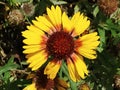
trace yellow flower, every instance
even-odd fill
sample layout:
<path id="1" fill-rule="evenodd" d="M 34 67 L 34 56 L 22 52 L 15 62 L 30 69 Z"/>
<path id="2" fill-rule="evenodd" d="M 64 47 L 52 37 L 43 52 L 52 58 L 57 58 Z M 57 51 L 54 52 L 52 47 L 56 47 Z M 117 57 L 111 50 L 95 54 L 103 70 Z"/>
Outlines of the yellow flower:
<path id="1" fill-rule="evenodd" d="M 48 78 L 53 79 L 55 78 L 62 64 L 62 60 L 64 60 L 66 63 L 67 64 L 69 73 L 72 80 L 75 81 L 79 80 L 81 78 L 85 78 L 85 73 L 87 76 L 88 72 L 87 67 L 83 60 L 83 56 L 90 59 L 95 59 L 96 57 L 96 53 L 95 49 L 96 49 L 100 42 L 98 41 L 99 37 L 98 35 L 97 37 L 97 32 L 92 33 L 84 35 L 81 34 L 89 27 L 90 23 L 90 22 L 87 17 L 82 14 L 79 12 L 74 14 L 72 18 L 70 20 L 64 11 L 63 14 L 59 6 L 53 7 L 55 6 L 51 6 L 51 9 L 47 8 L 47 14 L 42 16 L 36 17 L 36 20 L 32 20 L 33 24 L 27 27 L 28 30 L 22 32 L 22 36 L 26 38 L 22 41 L 27 45 L 23 46 L 24 49 L 26 49 L 22 52 L 26 54 L 27 62 L 29 63 L 29 67 L 32 68 L 33 72 L 35 70 L 37 70 L 47 61 L 49 57 L 53 57 L 52 58 L 48 63 L 46 67 L 45 66 L 44 74 L 46 74 Z"/>

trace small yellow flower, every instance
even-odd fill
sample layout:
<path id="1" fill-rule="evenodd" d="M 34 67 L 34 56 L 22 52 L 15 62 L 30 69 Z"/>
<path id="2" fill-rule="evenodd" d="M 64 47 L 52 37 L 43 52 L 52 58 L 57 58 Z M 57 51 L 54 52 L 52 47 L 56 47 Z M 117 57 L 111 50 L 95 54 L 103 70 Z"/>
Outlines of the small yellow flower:
<path id="1" fill-rule="evenodd" d="M 22 36 L 26 38 L 23 41 L 26 45 L 22 47 L 26 50 L 23 51 L 23 53 L 27 54 L 26 57 L 29 64 L 29 67 L 32 68 L 33 72 L 35 70 L 37 70 L 47 61 L 49 57 L 53 57 L 51 59 L 46 66 L 44 70 L 44 74 L 46 74 L 48 78 L 53 79 L 55 78 L 62 64 L 62 60 L 64 60 L 66 62 L 71 79 L 76 82 L 77 81 L 81 78 L 85 78 L 85 73 L 87 76 L 88 72 L 87 67 L 85 63 L 84 64 L 83 56 L 90 59 L 95 59 L 96 57 L 96 53 L 95 49 L 96 49 L 100 42 L 98 41 L 99 37 L 98 35 L 97 37 L 97 32 L 92 33 L 84 35 L 81 34 L 89 27 L 90 23 L 90 22 L 87 17 L 82 14 L 79 12 L 75 13 L 71 19 L 70 20 L 64 11 L 63 14 L 59 6 L 53 7 L 55 6 L 51 6 L 51 9 L 47 8 L 47 14 L 42 16 L 36 17 L 36 20 L 32 20 L 33 24 L 27 27 L 28 30 L 22 32 Z"/>

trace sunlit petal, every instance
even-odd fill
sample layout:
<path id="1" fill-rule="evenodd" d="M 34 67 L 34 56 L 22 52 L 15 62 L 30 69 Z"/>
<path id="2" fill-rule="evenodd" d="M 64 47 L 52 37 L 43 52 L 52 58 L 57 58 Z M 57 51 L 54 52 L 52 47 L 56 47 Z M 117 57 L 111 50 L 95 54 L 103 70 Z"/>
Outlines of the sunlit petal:
<path id="1" fill-rule="evenodd" d="M 79 35 L 85 31 L 89 26 L 90 25 L 90 21 L 86 19 L 88 18 L 86 17 L 82 14 L 79 13 L 79 12 L 77 13 L 73 16 L 71 20 L 75 29 L 73 33 L 75 34 L 73 35 Z"/>
<path id="2" fill-rule="evenodd" d="M 76 69 L 81 78 L 85 78 L 85 74 L 88 74 L 88 72 L 86 64 L 84 62 L 82 57 L 77 55 L 74 53 L 71 55 L 71 57 L 74 63 Z"/>
<path id="3" fill-rule="evenodd" d="M 62 18 L 63 30 L 67 32 L 72 32 L 73 28 L 73 27 L 72 23 L 68 17 L 65 12 L 64 12 L 62 16 Z"/>
<path id="4" fill-rule="evenodd" d="M 67 61 L 68 70 L 70 75 L 71 79 L 75 82 L 79 80 L 80 80 L 80 76 L 79 78 L 77 71 L 76 73 L 76 69 L 74 64 L 70 58 L 68 58 Z"/>
<path id="5" fill-rule="evenodd" d="M 49 62 L 44 71 L 44 74 L 47 74 L 50 79 L 54 79 L 56 77 L 57 73 L 58 72 L 61 65 L 61 61 L 55 59 L 53 60 L 50 62 Z"/>
<path id="6" fill-rule="evenodd" d="M 51 22 L 54 26 L 56 29 L 56 30 L 60 31 L 61 29 L 61 18 L 62 14 L 61 16 L 61 11 L 60 7 L 56 6 L 56 9 L 53 5 L 51 8 L 51 11 L 48 7 L 47 9 L 47 13 Z"/>
<path id="7" fill-rule="evenodd" d="M 93 33 L 92 33 L 85 35 L 81 37 L 77 40 L 76 39 L 75 43 L 77 47 L 75 49 L 78 53 L 85 57 L 86 57 L 90 59 L 94 59 L 98 56 L 96 56 L 96 51 L 95 50 L 99 44 L 100 42 L 99 40 L 98 42 L 99 36 L 98 37 L 96 32 Z M 80 46 L 78 46 L 79 44 L 80 42 Z"/>
<path id="8" fill-rule="evenodd" d="M 29 85 L 22 90 L 37 90 L 36 85 L 35 87 L 35 83 L 33 83 Z"/>

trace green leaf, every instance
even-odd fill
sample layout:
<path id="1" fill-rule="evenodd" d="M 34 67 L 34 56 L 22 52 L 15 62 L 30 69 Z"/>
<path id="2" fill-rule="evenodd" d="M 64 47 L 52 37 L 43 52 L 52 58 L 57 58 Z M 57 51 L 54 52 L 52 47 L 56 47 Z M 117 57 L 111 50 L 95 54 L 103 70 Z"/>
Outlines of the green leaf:
<path id="1" fill-rule="evenodd" d="M 27 2 L 31 1 L 29 0 L 6 0 L 10 3 L 11 7 L 13 5 L 17 5 Z"/>
<path id="2" fill-rule="evenodd" d="M 120 76 L 120 68 L 117 68 L 117 74 L 119 74 Z"/>
<path id="3" fill-rule="evenodd" d="M 120 33 L 117 33 L 114 38 L 113 44 L 116 45 L 120 42 Z"/>
<path id="4" fill-rule="evenodd" d="M 62 1 L 50 0 L 54 5 L 58 5 L 67 4 L 67 2 L 63 1 Z"/>
<path id="5" fill-rule="evenodd" d="M 105 30 L 100 28 L 98 28 L 98 30 L 100 38 L 100 46 L 97 48 L 99 52 L 102 52 L 104 47 L 106 44 L 106 43 Z"/>
<path id="6" fill-rule="evenodd" d="M 115 30 L 111 30 L 111 33 L 113 37 L 116 37 L 117 33 Z"/>
<path id="7" fill-rule="evenodd" d="M 7 71 L 15 69 L 19 67 L 19 65 L 15 64 L 13 60 L 15 59 L 12 57 L 11 57 L 8 62 L 8 63 L 1 67 L 0 68 L 0 75 L 6 72 Z"/>
<path id="8" fill-rule="evenodd" d="M 99 11 L 99 7 L 97 6 L 96 6 L 93 12 L 93 16 L 96 17 Z"/>
<path id="9" fill-rule="evenodd" d="M 8 71 L 4 73 L 4 77 L 3 78 L 5 83 L 7 83 L 8 82 L 11 75 L 11 73 L 12 72 Z"/>
<path id="10" fill-rule="evenodd" d="M 11 57 L 7 63 L 13 63 L 14 61 L 14 57 L 12 55 Z"/>
<path id="11" fill-rule="evenodd" d="M 21 63 L 21 65 L 27 65 L 29 64 L 25 61 L 23 61 L 19 63 Z"/>
<path id="12" fill-rule="evenodd" d="M 76 5 L 75 5 L 74 9 L 74 13 L 79 12 L 80 9 L 78 4 Z"/>

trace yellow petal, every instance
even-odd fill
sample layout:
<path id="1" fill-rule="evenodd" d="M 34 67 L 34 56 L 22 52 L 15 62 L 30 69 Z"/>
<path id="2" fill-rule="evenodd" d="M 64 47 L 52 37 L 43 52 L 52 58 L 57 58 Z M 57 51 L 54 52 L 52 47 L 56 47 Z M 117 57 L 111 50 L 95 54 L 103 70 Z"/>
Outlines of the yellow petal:
<path id="1" fill-rule="evenodd" d="M 27 48 L 22 52 L 25 53 L 33 53 L 41 50 L 46 47 L 41 48 L 43 47 L 40 45 L 31 45 L 29 46 L 23 46 L 23 48 Z"/>
<path id="2" fill-rule="evenodd" d="M 46 25 L 49 29 L 47 31 L 47 29 L 43 31 L 48 32 L 50 32 L 48 31 L 52 29 L 52 31 L 55 31 L 55 28 L 49 20 L 44 16 L 40 16 L 35 18 L 37 19 L 37 20 L 42 23 L 43 26 L 43 24 Z"/>
<path id="3" fill-rule="evenodd" d="M 90 48 L 86 47 L 81 47 L 75 51 L 77 52 L 83 56 L 90 59 L 95 59 L 96 57 L 96 52 L 97 51 L 93 50 L 94 48 L 91 49 L 91 46 Z"/>
<path id="4" fill-rule="evenodd" d="M 85 57 L 89 58 L 90 59 L 95 59 L 96 57 L 96 53 L 95 49 L 96 49 L 100 42 L 99 40 L 98 42 L 99 36 L 97 36 L 97 32 L 93 32 L 95 33 L 92 33 L 85 35 L 81 37 L 77 40 L 76 40 L 75 44 L 79 43 L 80 41 L 81 43 L 81 45 L 76 48 L 76 50 L 77 52 Z"/>
<path id="5" fill-rule="evenodd" d="M 56 76 L 58 71 L 59 71 L 59 69 L 61 65 L 61 61 L 60 60 L 56 61 L 56 60 L 57 59 L 53 60 L 50 62 L 49 62 L 44 71 L 44 74 L 47 74 L 49 78 L 53 80 Z"/>
<path id="6" fill-rule="evenodd" d="M 72 32 L 73 28 L 72 22 L 71 22 L 65 12 L 64 12 L 62 16 L 62 18 L 63 30 L 68 32 Z"/>
<path id="7" fill-rule="evenodd" d="M 55 22 L 56 20 L 56 25 L 61 25 L 61 10 L 59 6 L 56 6 L 56 9 L 53 5 L 51 8 L 51 10 L 54 16 Z"/>
<path id="8" fill-rule="evenodd" d="M 43 40 L 45 41 L 41 41 L 41 43 L 37 44 L 33 43 L 35 44 L 31 44 L 23 46 L 23 48 L 26 49 L 22 52 L 24 53 L 33 53 L 39 51 L 40 51 L 46 48 L 46 42 L 48 41 Z M 28 40 L 27 38 L 26 40 Z M 25 42 L 25 41 L 24 40 L 24 42 Z"/>
<path id="9" fill-rule="evenodd" d="M 53 5 L 51 8 L 51 11 L 48 7 L 47 9 L 47 13 L 49 18 L 51 22 L 58 31 L 62 30 L 61 29 L 61 10 L 59 6 L 56 7 L 56 9 Z"/>
<path id="10" fill-rule="evenodd" d="M 85 51 L 86 49 L 82 50 L 77 51 L 83 56 L 90 59 L 94 59 L 98 56 L 93 54 L 94 53 L 90 53 Z"/>
<path id="11" fill-rule="evenodd" d="M 55 24 L 56 26 L 56 22 L 54 16 L 52 12 L 49 8 L 47 8 L 47 12 L 48 16 L 54 26 Z"/>
<path id="12" fill-rule="evenodd" d="M 22 47 L 25 49 L 33 48 L 40 47 L 40 45 L 39 45 L 26 45 Z"/>
<path id="13" fill-rule="evenodd" d="M 96 49 L 97 47 L 100 43 L 100 41 L 89 42 L 85 41 L 85 43 L 83 40 L 81 48 L 82 46 L 82 48 L 91 49 Z"/>
<path id="14" fill-rule="evenodd" d="M 34 38 L 36 37 L 33 38 L 25 39 L 24 38 L 23 43 L 30 45 L 36 45 L 40 44 L 43 40 L 39 38 Z"/>
<path id="15" fill-rule="evenodd" d="M 32 20 L 33 24 L 38 28 L 43 31 L 48 32 L 52 29 L 51 28 L 47 26 L 43 23 L 35 20 Z"/>
<path id="16" fill-rule="evenodd" d="M 34 39 L 38 38 L 37 39 L 41 36 L 39 33 L 30 31 L 31 30 L 27 30 L 23 32 L 22 31 L 22 36 L 24 36 L 24 37 L 29 39 L 30 38 L 36 38 Z"/>
<path id="17" fill-rule="evenodd" d="M 72 61 L 68 58 L 67 61 L 68 70 L 71 78 L 74 82 L 78 81 L 76 80 L 75 71 L 75 67 Z"/>
<path id="18" fill-rule="evenodd" d="M 46 25 L 46 26 L 50 28 L 54 28 L 54 27 L 48 19 L 47 21 L 47 18 L 43 16 L 40 16 L 35 18 L 40 22 L 41 22 Z"/>
<path id="19" fill-rule="evenodd" d="M 80 77 L 84 79 L 85 78 L 85 74 L 88 74 L 87 67 L 83 61 L 83 58 L 78 56 L 74 53 L 71 55 L 71 57 L 73 61 L 77 71 L 80 76 Z"/>
<path id="20" fill-rule="evenodd" d="M 79 35 L 85 31 L 89 26 L 90 25 L 90 21 L 86 19 L 88 18 L 86 17 L 82 14 L 76 13 L 72 18 L 71 20 L 73 23 L 75 29 L 74 32 L 75 35 Z"/>
<path id="21" fill-rule="evenodd" d="M 62 14 L 61 10 L 59 6 L 56 6 L 56 13 L 57 17 L 56 17 L 58 25 L 59 24 L 61 24 L 61 20 Z"/>
<path id="22" fill-rule="evenodd" d="M 80 12 L 76 12 L 78 13 L 75 13 L 71 19 L 71 20 L 74 26 L 76 24 L 76 20 L 77 22 L 80 15 Z M 81 15 L 82 15 L 82 14 L 81 13 Z"/>
<path id="23" fill-rule="evenodd" d="M 97 36 L 97 32 L 95 32 L 93 33 L 87 34 L 81 37 L 80 40 L 83 41 L 90 41 L 88 40 L 93 41 L 97 41 L 99 38 L 99 36 Z"/>
<path id="24" fill-rule="evenodd" d="M 40 35 L 44 35 L 44 32 L 36 26 L 32 25 L 28 26 L 27 25 L 28 30 L 29 30 L 35 33 Z"/>
<path id="25" fill-rule="evenodd" d="M 25 30 L 27 31 L 22 32 L 22 36 L 26 37 L 24 38 L 27 38 L 22 41 L 26 44 L 30 44 L 28 45 L 33 44 L 39 44 L 45 40 L 43 39 L 47 39 L 42 37 L 44 36 L 43 32 L 40 31 L 40 29 L 37 33 L 37 29 L 35 32 L 30 30 Z M 33 27 L 33 29 L 34 29 L 34 28 Z"/>
<path id="26" fill-rule="evenodd" d="M 44 63 L 40 63 L 44 61 L 45 63 L 46 59 L 44 60 L 45 57 L 41 57 L 39 58 L 38 58 L 30 63 L 29 67 L 32 68 L 37 65 L 39 64 L 42 65 Z M 43 56 L 44 56 L 44 55 L 43 54 Z"/>
<path id="27" fill-rule="evenodd" d="M 28 58 L 27 62 L 30 63 L 34 62 L 36 60 L 41 58 L 42 57 L 48 56 L 47 55 L 47 53 L 43 50 L 35 53 L 28 54 L 27 57 Z"/>
<path id="28" fill-rule="evenodd" d="M 41 58 L 40 62 L 35 65 L 32 67 L 32 71 L 36 70 L 42 66 L 47 60 L 47 58 L 45 56 L 43 59 Z"/>
<path id="29" fill-rule="evenodd" d="M 47 55 L 44 55 L 44 52 L 40 51 L 42 52 L 38 55 L 40 55 L 39 59 L 38 57 L 34 57 L 37 59 L 28 59 L 30 61 L 31 60 L 31 62 L 29 66 L 31 69 L 32 67 L 32 71 L 36 70 L 42 66 L 47 60 Z"/>
<path id="30" fill-rule="evenodd" d="M 29 85 L 22 90 L 37 90 L 35 83 L 33 83 Z"/>

